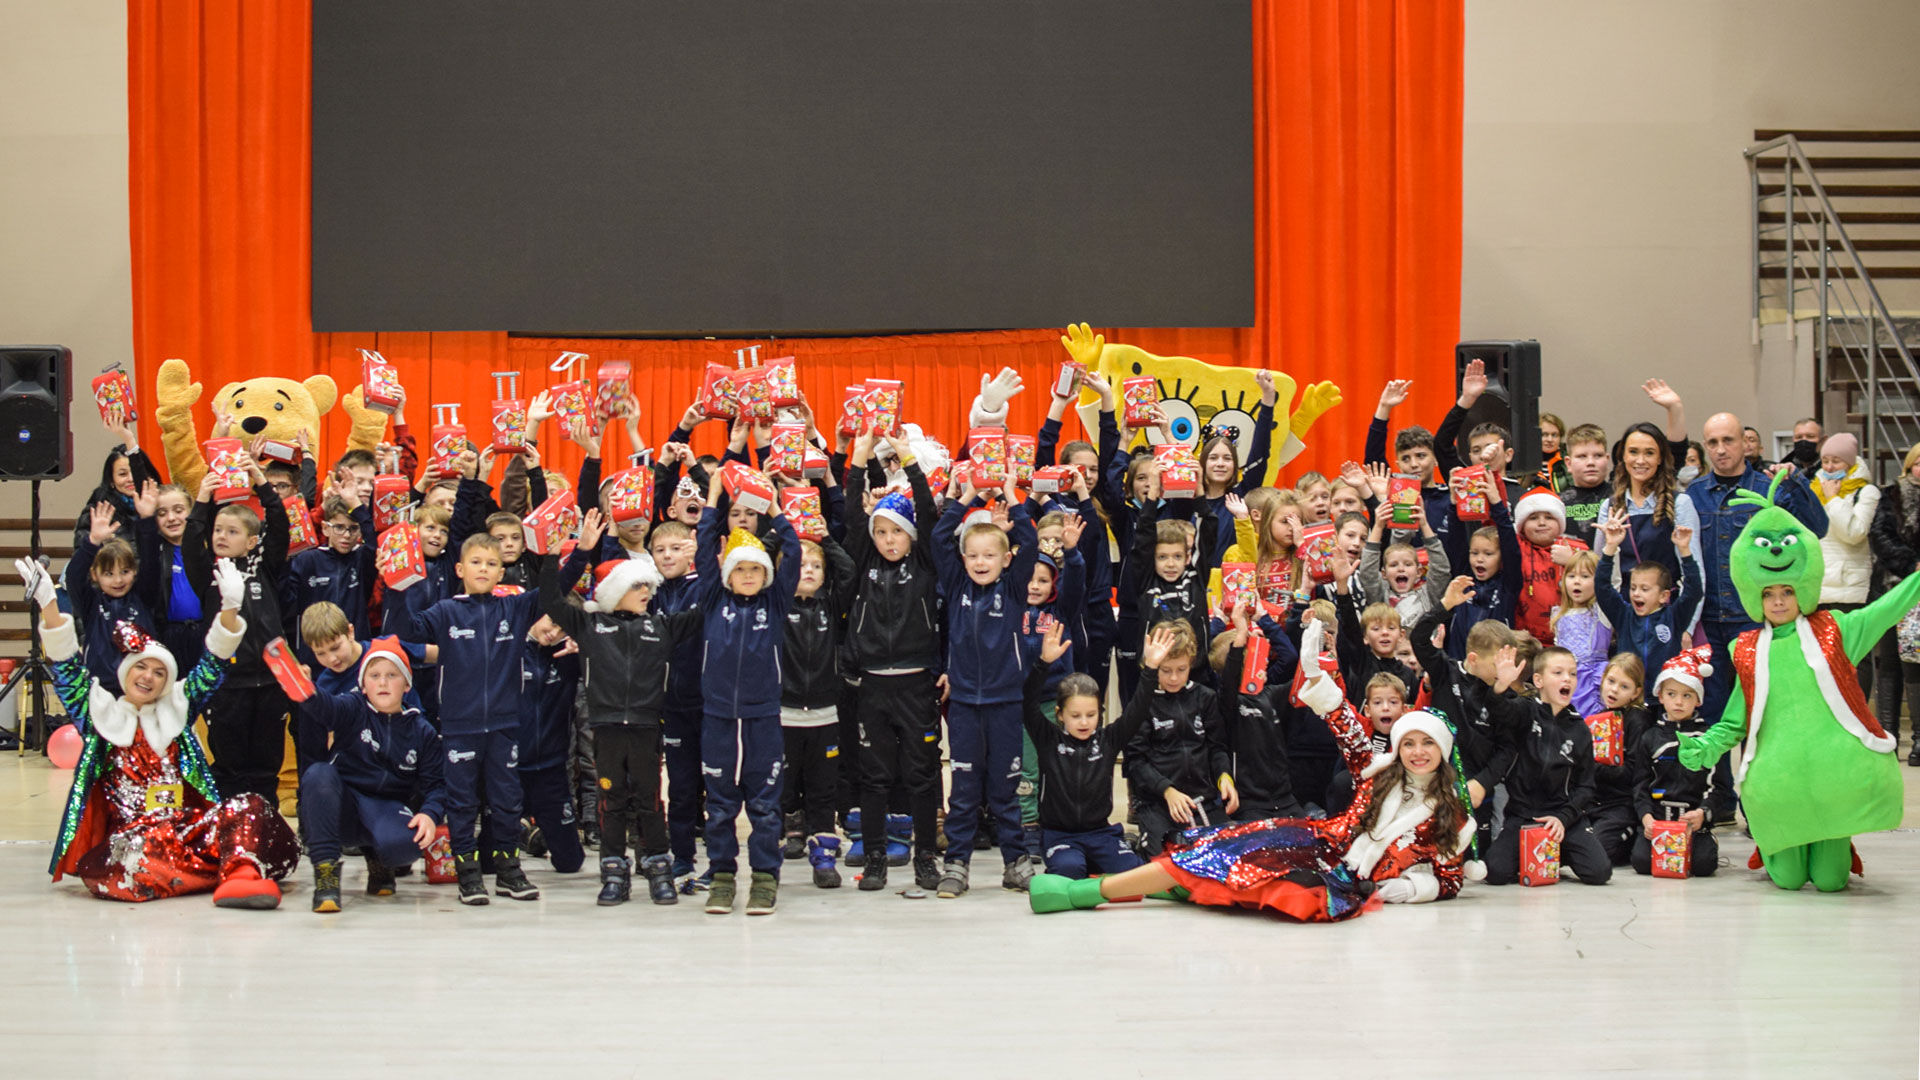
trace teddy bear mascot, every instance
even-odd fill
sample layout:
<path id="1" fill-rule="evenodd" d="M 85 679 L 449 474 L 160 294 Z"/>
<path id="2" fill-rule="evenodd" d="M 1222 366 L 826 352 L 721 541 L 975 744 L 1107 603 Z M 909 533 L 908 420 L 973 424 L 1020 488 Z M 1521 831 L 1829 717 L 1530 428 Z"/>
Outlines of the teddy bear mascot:
<path id="1" fill-rule="evenodd" d="M 224 385 L 210 402 L 214 416 L 229 419 L 231 435 L 249 443 L 261 437 L 302 447 L 310 456 L 318 449 L 321 418 L 332 410 L 339 396 L 335 382 L 327 375 L 314 375 L 303 381 L 264 376 Z M 193 381 L 186 361 L 168 358 L 157 373 L 154 417 L 162 432 L 162 443 L 171 481 L 189 492 L 197 491 L 206 468 L 192 409 L 202 396 L 203 384 Z M 384 434 L 388 415 L 365 406 L 363 388 L 357 387 L 338 402 L 351 419 L 351 430 L 344 450 L 375 450 Z"/>

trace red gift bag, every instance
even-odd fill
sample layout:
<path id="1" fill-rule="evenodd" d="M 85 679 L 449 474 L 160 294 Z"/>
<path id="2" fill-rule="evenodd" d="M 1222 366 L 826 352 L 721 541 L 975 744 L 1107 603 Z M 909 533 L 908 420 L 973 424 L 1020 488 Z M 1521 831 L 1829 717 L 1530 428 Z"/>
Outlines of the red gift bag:
<path id="1" fill-rule="evenodd" d="M 296 702 L 306 701 L 316 693 L 315 685 L 304 671 L 284 637 L 275 637 L 264 646 L 263 653 L 264 661 L 289 699 Z"/>
<path id="2" fill-rule="evenodd" d="M 1651 854 L 1650 859 L 1652 876 L 1659 877 L 1684 879 L 1690 876 L 1691 834 L 1686 822 L 1675 820 L 1654 822 L 1649 830 Z"/>
<path id="3" fill-rule="evenodd" d="M 426 566 L 418 528 L 410 524 L 399 524 L 379 534 L 376 551 L 376 566 L 388 588 L 397 590 L 406 588 L 424 579 L 426 575 Z"/>
<path id="4" fill-rule="evenodd" d="M 1520 826 L 1519 837 L 1520 857 L 1519 880 L 1522 885 L 1537 887 L 1557 884 L 1559 879 L 1560 857 L 1560 842 L 1552 837 L 1548 826 L 1540 823 Z"/>
<path id="5" fill-rule="evenodd" d="M 800 538 L 817 542 L 827 537 L 827 528 L 823 512 L 820 490 L 812 487 L 788 487 L 780 492 L 781 511 Z"/>

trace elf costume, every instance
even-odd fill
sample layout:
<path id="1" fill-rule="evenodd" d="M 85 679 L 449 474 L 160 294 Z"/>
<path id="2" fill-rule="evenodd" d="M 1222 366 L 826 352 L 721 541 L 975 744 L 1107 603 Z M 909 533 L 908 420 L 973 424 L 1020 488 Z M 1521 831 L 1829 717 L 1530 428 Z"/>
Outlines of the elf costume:
<path id="1" fill-rule="evenodd" d="M 1802 613 L 1790 623 L 1747 631 L 1736 639 L 1731 651 L 1740 694 L 1732 695 L 1721 720 L 1698 738 L 1680 736 L 1680 761 L 1687 769 L 1706 770 L 1731 749 L 1736 751 L 1733 772 L 1759 860 L 1779 887 L 1795 891 L 1810 880 L 1823 892 L 1844 889 L 1858 865 L 1850 843 L 1854 834 L 1896 828 L 1903 817 L 1903 786 L 1894 754 L 1895 744 L 1869 712 L 1855 674 L 1856 665 L 1920 599 L 1920 574 L 1911 574 L 1882 597 L 1856 612 L 1806 611 L 1819 595 L 1825 567 L 1819 538 L 1774 501 L 1784 470 L 1765 497 L 1743 492 L 1733 500 L 1761 506 L 1734 543 L 1729 572 L 1750 617 L 1764 623 L 1763 596 L 1767 586 L 1788 585 L 1800 601 Z"/>

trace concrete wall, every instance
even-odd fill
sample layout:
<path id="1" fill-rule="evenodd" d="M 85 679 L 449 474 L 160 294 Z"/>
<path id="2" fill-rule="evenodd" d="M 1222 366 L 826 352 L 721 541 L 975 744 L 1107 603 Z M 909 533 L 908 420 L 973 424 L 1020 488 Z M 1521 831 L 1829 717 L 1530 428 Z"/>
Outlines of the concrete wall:
<path id="1" fill-rule="evenodd" d="M 1766 432 L 1813 410 L 1812 388 L 1763 387 L 1750 329 L 1749 192 L 1742 151 L 1755 128 L 1920 128 L 1920 66 L 1911 61 L 1920 33 L 1920 3 L 1903 0 L 1467 0 L 1462 337 L 1539 337 L 1546 370 L 1543 409 L 1617 430 L 1636 420 L 1658 418 L 1637 387 L 1642 379 L 1660 375 L 1682 391 L 1694 426 L 1714 410 L 1731 409 Z"/>

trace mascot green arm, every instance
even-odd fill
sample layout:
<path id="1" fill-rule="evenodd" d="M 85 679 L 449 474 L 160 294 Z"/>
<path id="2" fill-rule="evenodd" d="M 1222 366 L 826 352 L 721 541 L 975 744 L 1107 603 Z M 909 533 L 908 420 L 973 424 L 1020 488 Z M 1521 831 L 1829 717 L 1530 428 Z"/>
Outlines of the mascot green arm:
<path id="1" fill-rule="evenodd" d="M 1856 612 L 1831 612 L 1841 633 L 1842 641 L 1849 660 L 1857 664 L 1869 654 L 1891 628 L 1920 602 L 1920 571 L 1908 575 L 1885 594 Z"/>
<path id="2" fill-rule="evenodd" d="M 1678 735 L 1678 758 L 1684 768 L 1694 771 L 1703 771 L 1711 768 L 1729 751 L 1745 738 L 1747 730 L 1744 695 L 1736 680 L 1736 685 L 1728 700 L 1721 719 L 1698 737 L 1682 734 Z"/>

